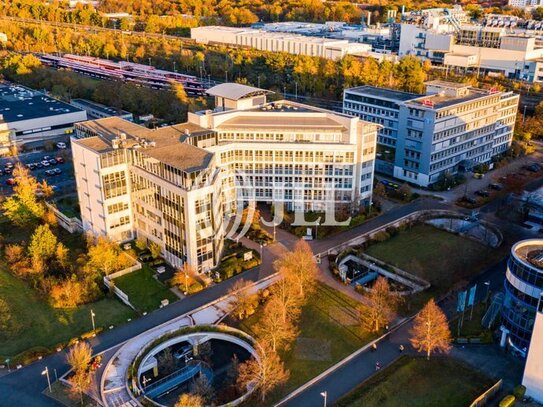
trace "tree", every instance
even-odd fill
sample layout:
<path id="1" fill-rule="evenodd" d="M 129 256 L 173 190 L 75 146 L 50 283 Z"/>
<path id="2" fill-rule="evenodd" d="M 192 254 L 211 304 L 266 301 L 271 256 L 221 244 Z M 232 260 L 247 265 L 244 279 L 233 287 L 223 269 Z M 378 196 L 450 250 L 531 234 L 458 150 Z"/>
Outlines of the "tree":
<path id="1" fill-rule="evenodd" d="M 83 393 L 91 387 L 91 379 L 89 367 L 92 357 L 92 350 L 90 346 L 87 342 L 79 342 L 70 349 L 67 355 L 67 362 L 73 370 L 73 374 L 70 380 L 72 386 L 71 388 L 74 393 L 79 395 L 82 404 L 83 402 Z"/>
<path id="2" fill-rule="evenodd" d="M 380 181 L 374 188 L 373 192 L 373 196 L 377 198 L 386 198 L 386 194 L 387 195 L 385 186 Z"/>
<path id="3" fill-rule="evenodd" d="M 88 256 L 88 266 L 103 273 L 103 274 L 107 275 L 119 268 L 123 267 L 128 264 L 128 259 L 121 253 L 119 248 L 115 243 L 110 241 L 106 236 L 99 236 L 94 243 L 89 239 Z"/>
<path id="4" fill-rule="evenodd" d="M 292 321 L 296 321 L 301 313 L 301 307 L 306 299 L 300 296 L 297 287 L 293 286 L 288 277 L 288 270 L 282 268 L 279 270 L 280 278 L 273 286 L 273 295 L 277 311 L 281 316 L 284 323 L 289 319 Z"/>
<path id="5" fill-rule="evenodd" d="M 239 365 L 239 371 L 237 383 L 241 391 L 245 392 L 248 386 L 255 385 L 260 395 L 262 403 L 268 394 L 277 386 L 286 382 L 290 376 L 290 372 L 284 368 L 284 365 L 277 354 L 265 343 L 257 343 L 256 347 L 258 355 L 258 360 L 251 358 Z"/>
<path id="6" fill-rule="evenodd" d="M 175 96 L 181 103 L 188 104 L 189 102 L 186 92 L 182 83 L 178 82 L 176 82 L 172 84 L 172 88 L 175 94 Z"/>
<path id="7" fill-rule="evenodd" d="M 146 239 L 142 237 L 138 237 L 135 242 L 136 247 L 141 251 L 145 250 L 147 247 L 147 243 Z"/>
<path id="8" fill-rule="evenodd" d="M 386 278 L 379 276 L 370 291 L 364 295 L 367 304 L 361 305 L 361 312 L 362 322 L 366 329 L 372 332 L 378 332 L 381 328 L 390 323 L 397 309 L 399 301 L 399 297 L 391 292 L 390 286 Z"/>
<path id="9" fill-rule="evenodd" d="M 2 206 L 5 215 L 10 221 L 19 226 L 25 226 L 33 223 L 42 218 L 45 212 L 44 204 L 35 196 L 38 189 L 44 189 L 44 183 L 39 183 L 35 178 L 31 176 L 29 170 L 18 163 L 13 172 L 13 177 L 18 181 L 13 189 L 14 194 L 6 199 Z"/>
<path id="10" fill-rule="evenodd" d="M 176 286 L 181 290 L 187 294 L 189 293 L 189 289 L 194 281 L 194 277 L 196 274 L 195 268 L 186 262 L 185 262 L 182 267 L 177 270 L 174 274 L 171 281 L 170 280 L 171 285 Z"/>
<path id="11" fill-rule="evenodd" d="M 55 257 L 56 261 L 60 267 L 60 268 L 65 269 L 69 266 L 69 250 L 63 243 L 59 242 L 57 245 L 55 252 Z"/>
<path id="12" fill-rule="evenodd" d="M 209 404 L 214 398 L 214 391 L 213 387 L 209 382 L 205 374 L 200 373 L 198 377 L 193 381 L 191 388 L 191 394 L 200 396 L 204 404 Z"/>
<path id="13" fill-rule="evenodd" d="M 204 402 L 201 397 L 202 396 L 194 394 L 186 393 L 181 395 L 174 407 L 202 407 L 204 406 Z"/>
<path id="14" fill-rule="evenodd" d="M 398 190 L 398 192 L 400 195 L 402 200 L 407 201 L 411 200 L 412 194 L 412 190 L 409 184 L 405 183 L 403 184 L 402 184 Z"/>
<path id="15" fill-rule="evenodd" d="M 74 274 L 73 278 L 67 279 L 59 283 L 52 286 L 49 294 L 55 308 L 74 308 L 82 303 L 83 291 L 83 287 Z"/>
<path id="16" fill-rule="evenodd" d="M 157 363 L 159 371 L 164 375 L 170 374 L 175 370 L 176 366 L 176 361 L 174 355 L 169 347 L 160 353 L 157 359 Z"/>
<path id="17" fill-rule="evenodd" d="M 149 246 L 149 249 L 153 258 L 153 259 L 157 259 L 161 254 L 161 251 L 162 249 L 160 245 L 154 242 L 151 242 Z"/>
<path id="18" fill-rule="evenodd" d="M 242 279 L 237 281 L 230 289 L 228 293 L 231 298 L 229 302 L 229 310 L 237 319 L 241 320 L 253 314 L 258 304 L 258 299 L 256 294 L 252 294 L 248 287 L 252 284 Z"/>
<path id="19" fill-rule="evenodd" d="M 413 328 L 411 332 L 411 343 L 415 349 L 420 352 L 425 352 L 428 360 L 434 351 L 438 351 L 444 353 L 448 353 L 451 348 L 451 334 L 446 316 L 443 312 L 437 305 L 432 298 L 419 313 L 415 319 Z"/>
<path id="20" fill-rule="evenodd" d="M 308 243 L 303 240 L 299 240 L 296 244 L 293 251 L 285 254 L 282 258 L 275 262 L 274 266 L 277 271 L 283 269 L 286 277 L 290 282 L 292 284 L 297 287 L 300 296 L 303 297 L 311 292 L 315 286 L 315 280 L 318 268 L 311 249 Z"/>
<path id="21" fill-rule="evenodd" d="M 257 336 L 261 342 L 267 343 L 273 352 L 288 350 L 290 344 L 296 337 L 298 332 L 292 320 L 289 318 L 284 319 L 280 307 L 279 300 L 274 296 L 271 298 L 264 307 L 262 315 L 254 329 Z"/>
<path id="22" fill-rule="evenodd" d="M 48 224 L 44 224 L 37 227 L 31 237 L 30 243 L 28 247 L 28 253 L 32 260 L 33 265 L 36 269 L 36 271 L 43 270 L 47 261 L 54 256 L 57 248 L 58 241 L 56 236 L 52 232 Z"/>

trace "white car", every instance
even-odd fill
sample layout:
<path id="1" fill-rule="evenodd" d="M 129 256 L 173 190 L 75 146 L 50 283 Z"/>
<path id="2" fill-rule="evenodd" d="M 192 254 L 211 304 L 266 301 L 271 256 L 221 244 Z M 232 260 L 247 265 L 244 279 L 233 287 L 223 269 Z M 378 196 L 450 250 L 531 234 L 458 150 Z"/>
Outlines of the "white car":
<path id="1" fill-rule="evenodd" d="M 58 142 L 56 145 L 57 148 L 60 149 L 65 149 L 67 148 L 66 143 L 62 142 Z"/>
<path id="2" fill-rule="evenodd" d="M 41 164 L 45 167 L 51 166 L 50 165 L 49 161 L 45 160 L 43 160 L 42 162 L 41 160 Z"/>

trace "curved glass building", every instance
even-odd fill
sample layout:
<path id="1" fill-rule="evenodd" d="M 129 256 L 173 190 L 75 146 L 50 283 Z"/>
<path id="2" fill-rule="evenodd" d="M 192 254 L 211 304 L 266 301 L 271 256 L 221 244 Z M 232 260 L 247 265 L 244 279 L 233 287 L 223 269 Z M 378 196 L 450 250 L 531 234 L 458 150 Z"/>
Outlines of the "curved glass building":
<path id="1" fill-rule="evenodd" d="M 525 354 L 529 344 L 535 319 L 538 301 L 543 289 L 543 239 L 529 239 L 518 242 L 512 247 L 506 273 L 505 285 L 505 297 L 501 315 L 503 327 L 509 331 L 509 343 L 520 351 Z"/>

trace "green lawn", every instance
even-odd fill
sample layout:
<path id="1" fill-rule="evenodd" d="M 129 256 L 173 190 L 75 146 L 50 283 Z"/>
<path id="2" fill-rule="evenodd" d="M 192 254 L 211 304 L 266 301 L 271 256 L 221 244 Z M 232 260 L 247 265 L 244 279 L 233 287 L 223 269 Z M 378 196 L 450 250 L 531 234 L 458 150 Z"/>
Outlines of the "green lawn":
<path id="1" fill-rule="evenodd" d="M 281 355 L 286 368 L 290 370 L 290 378 L 287 384 L 269 397 L 269 402 L 276 401 L 282 396 L 298 387 L 359 348 L 369 341 L 371 336 L 360 327 L 357 309 L 358 303 L 349 297 L 327 286 L 319 284 L 316 293 L 311 296 L 308 303 L 304 306 L 299 324 L 300 333 L 298 342 L 293 345 L 291 350 Z M 251 327 L 257 322 L 260 314 L 258 312 L 240 325 L 242 329 L 253 335 Z M 262 405 L 256 401 L 256 405 Z"/>
<path id="2" fill-rule="evenodd" d="M 495 381 L 463 364 L 450 358 L 435 358 L 428 361 L 423 358 L 417 358 L 403 357 L 391 366 L 371 378 L 351 393 L 334 405 L 338 407 L 450 407 L 469 406 L 471 402 L 493 385 Z"/>
<path id="3" fill-rule="evenodd" d="M 0 337 L 0 357 L 13 356 L 34 347 L 44 347 L 51 348 L 81 334 L 92 330 L 90 314 L 91 308 L 96 313 L 96 328 L 122 324 L 134 316 L 133 311 L 115 299 L 104 299 L 94 303 L 82 306 L 72 310 L 63 310 L 53 308 L 45 301 L 37 296 L 36 292 L 20 280 L 11 274 L 2 266 L 0 270 L 0 295 L 10 306 L 13 317 L 21 326 L 20 332 L 15 336 L 7 338 Z"/>
<path id="4" fill-rule="evenodd" d="M 441 294 L 451 289 L 454 285 L 463 280 L 468 280 L 499 260 L 502 255 L 499 250 L 490 248 L 477 242 L 436 228 L 425 224 L 421 224 L 402 232 L 386 241 L 369 246 L 365 253 L 387 263 L 391 264 L 420 277 L 432 283 L 434 295 Z"/>
<path id="5" fill-rule="evenodd" d="M 130 303 L 135 307 L 142 312 L 148 312 L 159 308 L 160 302 L 164 299 L 168 299 L 171 303 L 177 300 L 177 296 L 164 285 L 153 277 L 154 272 L 149 266 L 144 265 L 142 269 L 133 272 L 120 277 L 114 280 L 116 286 L 128 295 Z"/>

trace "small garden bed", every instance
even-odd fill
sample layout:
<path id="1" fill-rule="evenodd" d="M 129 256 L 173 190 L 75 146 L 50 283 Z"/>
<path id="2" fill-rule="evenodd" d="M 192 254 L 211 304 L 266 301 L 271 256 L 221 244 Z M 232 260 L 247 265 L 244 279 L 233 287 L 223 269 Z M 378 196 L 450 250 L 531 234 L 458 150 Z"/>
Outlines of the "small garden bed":
<path id="1" fill-rule="evenodd" d="M 117 278 L 114 281 L 115 286 L 127 294 L 130 302 L 133 306 L 141 312 L 148 312 L 159 308 L 162 300 L 166 299 L 171 303 L 177 301 L 177 296 L 164 285 L 154 278 L 154 271 L 148 265 L 144 265 L 141 269 Z"/>
<path id="2" fill-rule="evenodd" d="M 215 282 L 219 282 L 232 277 L 242 272 L 258 266 L 260 263 L 260 258 L 259 254 L 256 250 L 248 249 L 240 243 L 237 243 L 230 240 L 225 240 L 223 255 L 219 264 L 220 265 L 211 272 Z M 247 255 L 247 261 L 245 258 Z"/>

